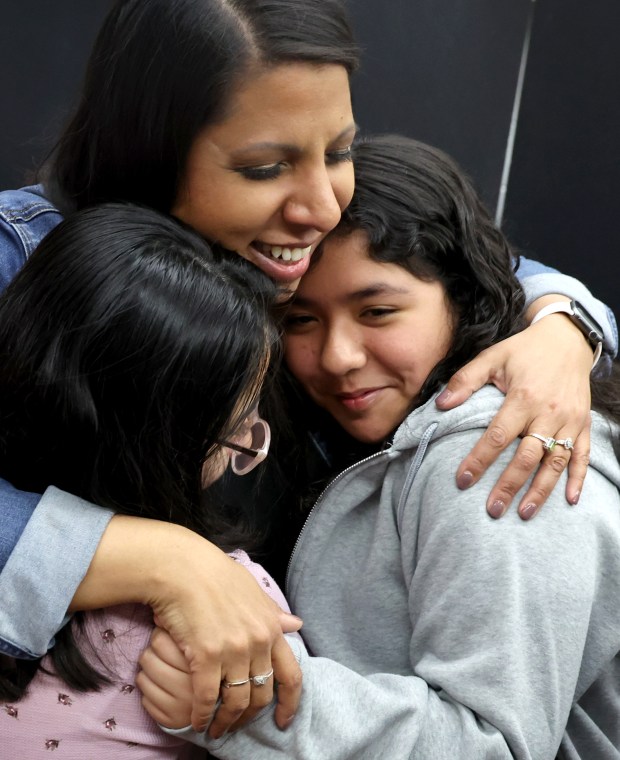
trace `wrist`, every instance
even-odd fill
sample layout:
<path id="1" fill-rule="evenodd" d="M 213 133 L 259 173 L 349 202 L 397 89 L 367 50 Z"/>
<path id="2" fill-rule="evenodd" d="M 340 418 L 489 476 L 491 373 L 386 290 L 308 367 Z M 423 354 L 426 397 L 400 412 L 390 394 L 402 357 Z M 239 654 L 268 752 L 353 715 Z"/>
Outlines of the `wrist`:
<path id="1" fill-rule="evenodd" d="M 593 354 L 593 362 L 590 369 L 595 367 L 601 356 L 603 344 L 603 332 L 601 327 L 591 314 L 578 302 L 574 300 L 568 301 L 564 298 L 544 305 L 534 316 L 531 321 L 531 325 L 553 315 L 562 315 L 567 318 L 576 330 L 580 332 Z"/>

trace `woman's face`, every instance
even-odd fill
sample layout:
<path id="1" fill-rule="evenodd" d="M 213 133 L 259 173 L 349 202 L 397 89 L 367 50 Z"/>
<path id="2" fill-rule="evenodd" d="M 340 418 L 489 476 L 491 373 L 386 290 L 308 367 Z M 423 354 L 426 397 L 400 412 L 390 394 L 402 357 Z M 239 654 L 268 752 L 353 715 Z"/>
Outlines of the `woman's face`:
<path id="1" fill-rule="evenodd" d="M 352 197 L 354 182 L 350 151 L 355 132 L 347 71 L 342 66 L 330 64 L 289 63 L 263 69 L 243 82 L 233 94 L 224 119 L 204 129 L 193 143 L 179 193 L 172 212 L 208 239 L 236 252 L 257 266 L 273 279 L 292 288 L 307 270 L 311 254 L 322 239 L 337 223 Z"/>
<path id="2" fill-rule="evenodd" d="M 386 438 L 405 418 L 414 405 L 422 385 L 433 368 L 448 352 L 452 339 L 453 321 L 443 284 L 420 280 L 398 265 L 378 262 L 368 257 L 366 236 L 359 231 L 345 237 L 333 236 L 324 243 L 324 252 L 318 263 L 305 275 L 294 298 L 285 329 L 285 356 L 289 368 L 315 402 L 328 411 L 349 434 L 362 442 L 377 443 Z"/>

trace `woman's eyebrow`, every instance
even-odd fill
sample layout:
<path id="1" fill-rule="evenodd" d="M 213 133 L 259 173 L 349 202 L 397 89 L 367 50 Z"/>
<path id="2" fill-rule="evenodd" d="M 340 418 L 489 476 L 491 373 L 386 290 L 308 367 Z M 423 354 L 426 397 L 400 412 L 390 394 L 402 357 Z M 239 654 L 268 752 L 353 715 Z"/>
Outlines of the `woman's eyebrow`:
<path id="1" fill-rule="evenodd" d="M 299 154 L 303 151 L 298 145 L 287 143 L 282 143 L 271 141 L 264 141 L 237 148 L 232 155 L 241 157 L 246 154 L 256 151 L 271 150 L 283 151 L 292 154 Z M 332 140 L 332 144 L 337 143 L 349 135 L 352 141 L 357 133 L 358 126 L 354 123 L 345 128 Z"/>

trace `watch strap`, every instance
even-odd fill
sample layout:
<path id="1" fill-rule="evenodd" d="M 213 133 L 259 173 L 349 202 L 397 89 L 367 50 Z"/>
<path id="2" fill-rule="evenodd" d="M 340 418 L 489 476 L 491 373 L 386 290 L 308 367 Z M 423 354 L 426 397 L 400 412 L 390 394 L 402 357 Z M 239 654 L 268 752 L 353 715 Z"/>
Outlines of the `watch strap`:
<path id="1" fill-rule="evenodd" d="M 565 313 L 580 330 L 594 351 L 594 357 L 592 369 L 596 366 L 602 354 L 603 342 L 603 337 L 602 330 L 598 324 L 588 312 L 575 301 L 560 301 L 549 304 L 541 309 L 534 317 L 531 322 L 531 326 L 546 316 L 556 313 Z M 598 329 L 594 330 L 589 330 L 585 321 L 581 319 L 576 312 L 576 308 L 587 317 L 588 322 Z"/>

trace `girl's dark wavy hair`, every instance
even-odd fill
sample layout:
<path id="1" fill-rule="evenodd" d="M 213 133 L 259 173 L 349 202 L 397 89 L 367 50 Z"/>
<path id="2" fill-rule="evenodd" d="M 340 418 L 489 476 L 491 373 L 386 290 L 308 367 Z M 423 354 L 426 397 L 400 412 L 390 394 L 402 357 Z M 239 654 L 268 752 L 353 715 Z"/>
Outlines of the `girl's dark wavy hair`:
<path id="1" fill-rule="evenodd" d="M 387 135 L 367 139 L 357 144 L 354 153 L 356 184 L 354 197 L 333 234 L 345 235 L 359 229 L 368 236 L 371 257 L 379 261 L 399 264 L 419 278 L 439 281 L 444 285 L 455 318 L 454 339 L 447 356 L 436 365 L 423 386 L 419 401 L 423 403 L 460 368 L 483 350 L 523 328 L 524 294 L 515 273 L 519 259 L 502 232 L 498 229 L 468 178 L 453 160 L 440 150 L 409 138 Z M 593 407 L 611 419 L 620 422 L 620 376 L 618 367 L 615 363 L 608 376 L 596 376 L 591 383 Z"/>
<path id="2" fill-rule="evenodd" d="M 457 370 L 484 349 L 518 331 L 523 325 L 524 295 L 515 273 L 517 258 L 503 234 L 498 230 L 470 182 L 452 159 L 440 150 L 406 137 L 387 135 L 368 139 L 357 144 L 354 153 L 356 181 L 355 194 L 334 234 L 343 236 L 359 229 L 368 237 L 371 257 L 378 261 L 397 264 L 421 279 L 441 282 L 445 289 L 454 319 L 454 337 L 448 355 L 435 366 L 422 389 L 419 401 L 423 403 Z"/>
<path id="3" fill-rule="evenodd" d="M 190 148 L 200 131 L 225 116 L 231 94 L 238 83 L 252 74 L 252 68 L 294 62 L 343 65 L 349 73 L 357 67 L 358 53 L 342 0 L 120 0 L 114 4 L 100 31 L 89 60 L 79 104 L 42 175 L 54 200 L 64 212 L 107 201 L 130 201 L 169 213 L 177 196 Z"/>
<path id="4" fill-rule="evenodd" d="M 213 505 L 203 503 L 201 468 L 217 449 L 216 442 L 230 436 L 256 402 L 270 355 L 277 354 L 278 335 L 271 316 L 276 288 L 261 272 L 237 255 L 215 250 L 189 228 L 150 209 L 111 204 L 79 211 L 51 231 L 0 298 L 0 475 L 22 490 L 40 493 L 52 485 L 120 513 L 175 522 L 225 545 L 239 545 L 234 529 Z M 59 674 L 74 688 L 92 688 L 101 681 L 73 645 L 71 626 L 65 626 L 51 655 Z M 33 674 L 31 664 L 17 662 L 0 682 L 0 698 L 16 699 Z"/>

